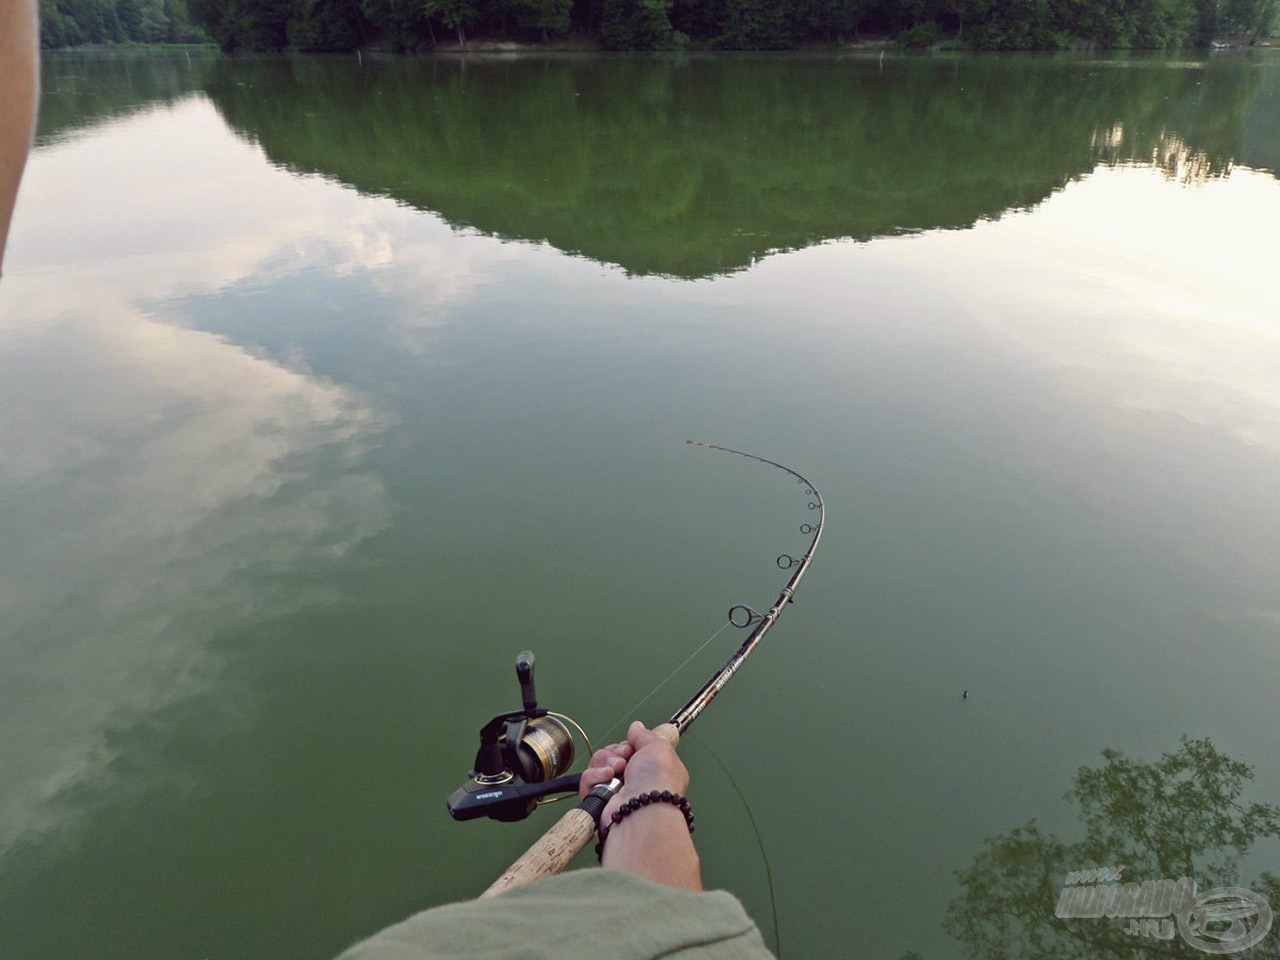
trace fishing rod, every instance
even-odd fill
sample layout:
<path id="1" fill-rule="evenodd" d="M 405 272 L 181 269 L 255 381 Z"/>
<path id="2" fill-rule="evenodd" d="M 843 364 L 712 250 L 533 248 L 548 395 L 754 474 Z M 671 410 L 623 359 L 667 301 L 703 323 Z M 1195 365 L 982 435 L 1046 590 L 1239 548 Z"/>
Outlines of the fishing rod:
<path id="1" fill-rule="evenodd" d="M 576 793 L 581 774 L 565 774 L 572 765 L 575 751 L 570 725 L 578 731 L 591 754 L 591 743 L 580 725 L 567 716 L 538 707 L 534 679 L 534 656 L 529 650 L 517 656 L 516 670 L 522 696 L 522 710 L 496 715 L 480 730 L 480 746 L 468 781 L 451 794 L 446 804 L 451 815 L 460 821 L 485 817 L 502 821 L 522 820 L 556 794 Z M 776 461 L 726 447 L 690 440 L 695 448 L 730 453 L 780 469 L 804 486 L 808 509 L 815 512 L 814 521 L 801 524 L 799 532 L 811 538 L 804 554 L 799 559 L 783 553 L 776 560 L 780 569 L 793 571 L 773 604 L 763 614 L 741 602 L 728 608 L 729 624 L 751 631 L 729 658 L 668 721 L 653 731 L 673 746 L 727 684 L 790 603 L 811 563 L 824 526 L 824 502 L 816 487 L 798 472 Z M 594 836 L 601 812 L 623 783 L 618 778 L 596 787 L 578 806 L 569 810 L 480 896 L 490 898 L 512 887 L 561 872 Z"/>

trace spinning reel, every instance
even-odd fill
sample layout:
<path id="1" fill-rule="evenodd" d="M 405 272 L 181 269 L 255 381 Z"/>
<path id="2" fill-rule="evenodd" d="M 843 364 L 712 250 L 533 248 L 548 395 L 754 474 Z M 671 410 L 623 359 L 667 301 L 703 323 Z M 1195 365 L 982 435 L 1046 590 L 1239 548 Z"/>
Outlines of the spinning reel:
<path id="1" fill-rule="evenodd" d="M 509 822 L 524 819 L 551 794 L 577 792 L 580 774 L 564 774 L 572 766 L 575 754 L 570 725 L 577 730 L 591 753 L 591 744 L 582 728 L 570 718 L 538 707 L 534 683 L 534 654 L 525 650 L 516 657 L 516 671 L 521 690 L 523 710 L 494 716 L 480 731 L 480 744 L 469 781 L 452 793 L 446 803 L 453 819 L 467 820 L 483 817 Z"/>

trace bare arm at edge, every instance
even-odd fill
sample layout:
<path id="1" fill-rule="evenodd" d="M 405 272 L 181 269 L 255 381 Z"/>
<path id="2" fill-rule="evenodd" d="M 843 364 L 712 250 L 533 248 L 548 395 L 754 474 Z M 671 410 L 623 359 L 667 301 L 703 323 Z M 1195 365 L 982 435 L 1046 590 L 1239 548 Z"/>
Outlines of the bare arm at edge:
<path id="1" fill-rule="evenodd" d="M 19 184 L 33 137 L 38 93 L 38 29 L 37 0 L 0 0 L 0 272 Z"/>

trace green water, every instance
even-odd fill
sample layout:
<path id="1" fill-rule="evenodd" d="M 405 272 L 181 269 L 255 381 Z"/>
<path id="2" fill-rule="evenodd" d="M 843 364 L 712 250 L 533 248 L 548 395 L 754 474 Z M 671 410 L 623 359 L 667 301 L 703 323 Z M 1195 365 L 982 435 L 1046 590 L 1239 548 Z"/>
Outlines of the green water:
<path id="1" fill-rule="evenodd" d="M 1081 832 L 1063 791 L 1107 746 L 1152 761 L 1189 733 L 1254 766 L 1250 800 L 1280 800 L 1274 704 L 1280 655 L 1280 316 L 1275 279 L 1280 199 L 1280 57 L 1202 59 L 744 57 L 382 60 L 61 57 L 46 63 L 43 114 L 0 290 L 0 950 L 7 958 L 329 958 L 352 940 L 421 907 L 475 894 L 551 820 L 550 809 L 519 825 L 450 822 L 442 801 L 467 773 L 479 723 L 518 704 L 513 655 L 534 648 L 543 700 L 601 735 L 714 630 L 731 602 L 766 606 L 786 579 L 773 558 L 803 550 L 804 492 L 777 471 L 685 446 L 696 436 L 787 462 L 819 484 L 829 509 L 821 550 L 795 604 L 685 743 L 708 882 L 735 891 L 774 939 L 766 871 L 738 788 L 748 800 L 771 868 L 784 957 L 962 957 L 941 921 L 982 841 L 1032 819 L 1070 840 Z M 639 711 L 650 724 L 666 718 L 732 648 L 727 632 Z M 1242 880 L 1280 867 L 1280 844 L 1256 845 Z"/>

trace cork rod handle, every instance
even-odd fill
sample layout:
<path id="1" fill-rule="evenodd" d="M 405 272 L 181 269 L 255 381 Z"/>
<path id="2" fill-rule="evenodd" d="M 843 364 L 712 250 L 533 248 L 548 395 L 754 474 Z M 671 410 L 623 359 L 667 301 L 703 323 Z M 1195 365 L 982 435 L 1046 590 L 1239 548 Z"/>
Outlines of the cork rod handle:
<path id="1" fill-rule="evenodd" d="M 568 811 L 488 888 L 480 895 L 481 899 L 491 898 L 517 886 L 562 872 L 595 835 L 596 822 L 592 815 L 580 807 Z M 680 734 L 676 727 L 668 722 L 654 728 L 654 733 L 675 747 L 679 745 Z"/>

